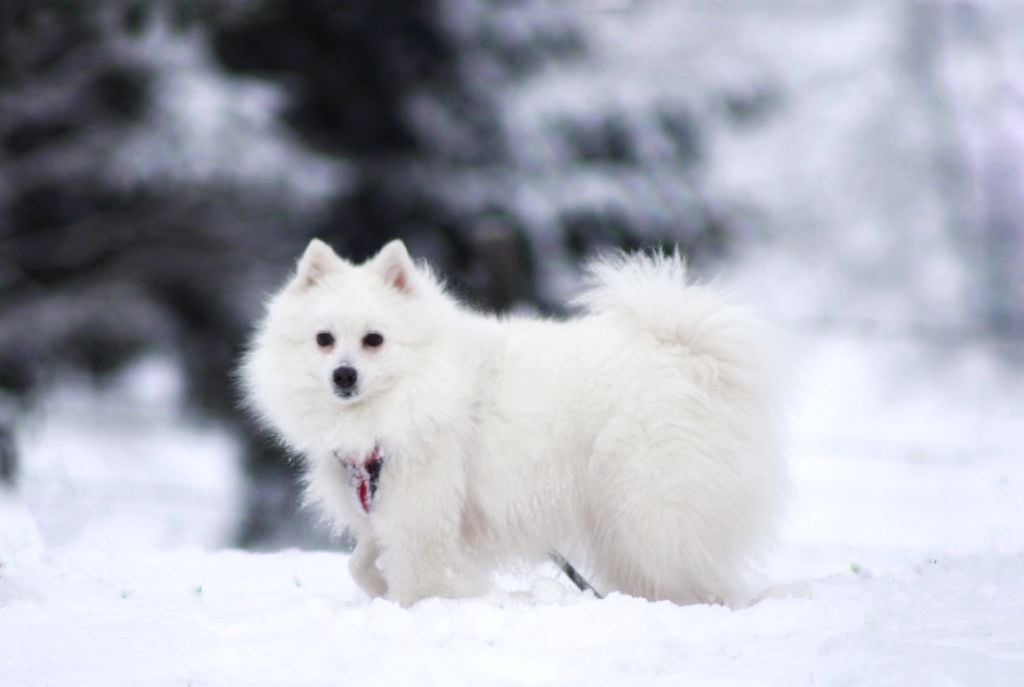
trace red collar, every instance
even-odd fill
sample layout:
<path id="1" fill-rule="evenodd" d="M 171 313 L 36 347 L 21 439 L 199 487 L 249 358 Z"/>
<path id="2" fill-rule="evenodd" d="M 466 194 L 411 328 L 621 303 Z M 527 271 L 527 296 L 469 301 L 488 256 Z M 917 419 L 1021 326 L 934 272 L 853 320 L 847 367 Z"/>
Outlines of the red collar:
<path id="1" fill-rule="evenodd" d="M 379 447 L 375 446 L 371 453 L 359 459 L 348 456 L 342 457 L 336 455 L 346 468 L 349 485 L 353 488 L 358 503 L 365 513 L 369 514 L 373 505 L 378 486 L 382 466 L 384 461 L 380 454 Z"/>

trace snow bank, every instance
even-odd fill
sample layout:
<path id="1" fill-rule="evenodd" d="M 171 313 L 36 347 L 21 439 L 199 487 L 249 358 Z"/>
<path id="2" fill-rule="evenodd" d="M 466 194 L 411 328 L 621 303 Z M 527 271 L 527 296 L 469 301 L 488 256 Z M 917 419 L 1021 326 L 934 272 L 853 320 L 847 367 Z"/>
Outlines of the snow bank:
<path id="1" fill-rule="evenodd" d="M 497 685 L 856 684 L 1009 684 L 1024 668 L 1024 555 L 976 557 L 922 564 L 890 579 L 872 579 L 849 572 L 773 590 L 767 599 L 740 611 L 714 606 L 679 607 L 614 595 L 602 601 L 584 597 L 545 577 L 527 592 L 496 592 L 487 598 L 467 601 L 427 600 L 407 611 L 385 601 L 368 602 L 348 578 L 344 554 L 288 552 L 269 556 L 236 552 L 120 554 L 115 558 L 90 549 L 55 555 L 17 576 L 0 578 L 0 684 L 24 687 L 58 684 L 151 685 Z"/>

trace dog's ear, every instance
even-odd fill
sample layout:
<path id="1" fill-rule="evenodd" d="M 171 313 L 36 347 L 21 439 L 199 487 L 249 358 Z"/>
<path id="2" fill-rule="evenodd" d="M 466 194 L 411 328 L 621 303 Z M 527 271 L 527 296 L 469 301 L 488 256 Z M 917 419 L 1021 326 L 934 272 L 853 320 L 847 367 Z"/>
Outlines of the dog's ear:
<path id="1" fill-rule="evenodd" d="M 403 242 L 397 239 L 387 243 L 372 260 L 373 265 L 382 276 L 388 285 L 403 293 L 413 293 L 416 279 L 416 268 Z"/>
<path id="2" fill-rule="evenodd" d="M 310 242 L 298 262 L 295 276 L 292 282 L 293 289 L 300 291 L 305 291 L 319 283 L 326 275 L 339 269 L 348 263 L 339 257 L 329 245 L 319 239 L 313 238 Z"/>

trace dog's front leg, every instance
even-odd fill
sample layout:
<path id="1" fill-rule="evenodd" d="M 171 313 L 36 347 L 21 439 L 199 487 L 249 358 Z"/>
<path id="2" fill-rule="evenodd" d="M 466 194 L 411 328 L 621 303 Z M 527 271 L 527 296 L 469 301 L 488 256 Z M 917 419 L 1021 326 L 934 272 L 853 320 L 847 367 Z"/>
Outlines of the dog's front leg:
<path id="1" fill-rule="evenodd" d="M 403 476 L 401 492 L 407 496 L 398 503 L 393 502 L 380 514 L 386 525 L 379 528 L 382 564 L 387 583 L 387 597 L 406 607 L 424 598 L 434 596 L 453 598 L 462 598 L 482 594 L 486 589 L 486 577 L 478 562 L 461 539 L 461 522 L 465 505 L 465 493 L 461 479 L 461 469 L 458 474 L 449 466 L 421 465 L 419 470 L 411 470 Z"/>
<path id="2" fill-rule="evenodd" d="M 388 590 L 388 585 L 377 564 L 380 553 L 380 549 L 375 538 L 368 534 L 359 537 L 355 548 L 349 560 L 349 571 L 353 578 L 366 594 L 373 598 L 385 596 Z"/>
<path id="3" fill-rule="evenodd" d="M 415 528 L 391 539 L 385 546 L 384 563 L 387 585 L 387 597 L 406 608 L 426 597 L 464 598 L 479 595 L 485 591 L 486 586 L 480 573 L 466 556 L 458 548 L 456 539 L 443 533 L 427 531 L 421 528 Z"/>

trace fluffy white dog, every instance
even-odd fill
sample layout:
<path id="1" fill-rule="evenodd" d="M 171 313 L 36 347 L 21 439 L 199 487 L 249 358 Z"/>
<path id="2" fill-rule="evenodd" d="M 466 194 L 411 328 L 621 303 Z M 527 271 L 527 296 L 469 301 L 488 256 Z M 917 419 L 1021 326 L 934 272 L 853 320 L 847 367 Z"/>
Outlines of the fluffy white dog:
<path id="1" fill-rule="evenodd" d="M 370 261 L 356 266 L 337 256 L 324 242 L 311 241 L 295 274 L 270 303 L 241 370 L 250 405 L 290 448 L 306 457 L 308 495 L 339 528 L 349 528 L 358 541 L 349 567 L 364 591 L 409 605 L 427 596 L 463 597 L 485 592 L 491 570 L 512 560 L 538 561 L 557 550 L 591 573 L 598 588 L 680 603 L 738 600 L 746 569 L 773 533 L 786 481 L 772 371 L 760 323 L 709 287 L 689 284 L 679 256 L 649 255 L 622 256 L 590 264 L 588 288 L 579 299 L 584 314 L 567 321 L 496 317 L 469 311 L 448 294 L 426 266 L 413 264 L 402 242 L 392 242 Z"/>

